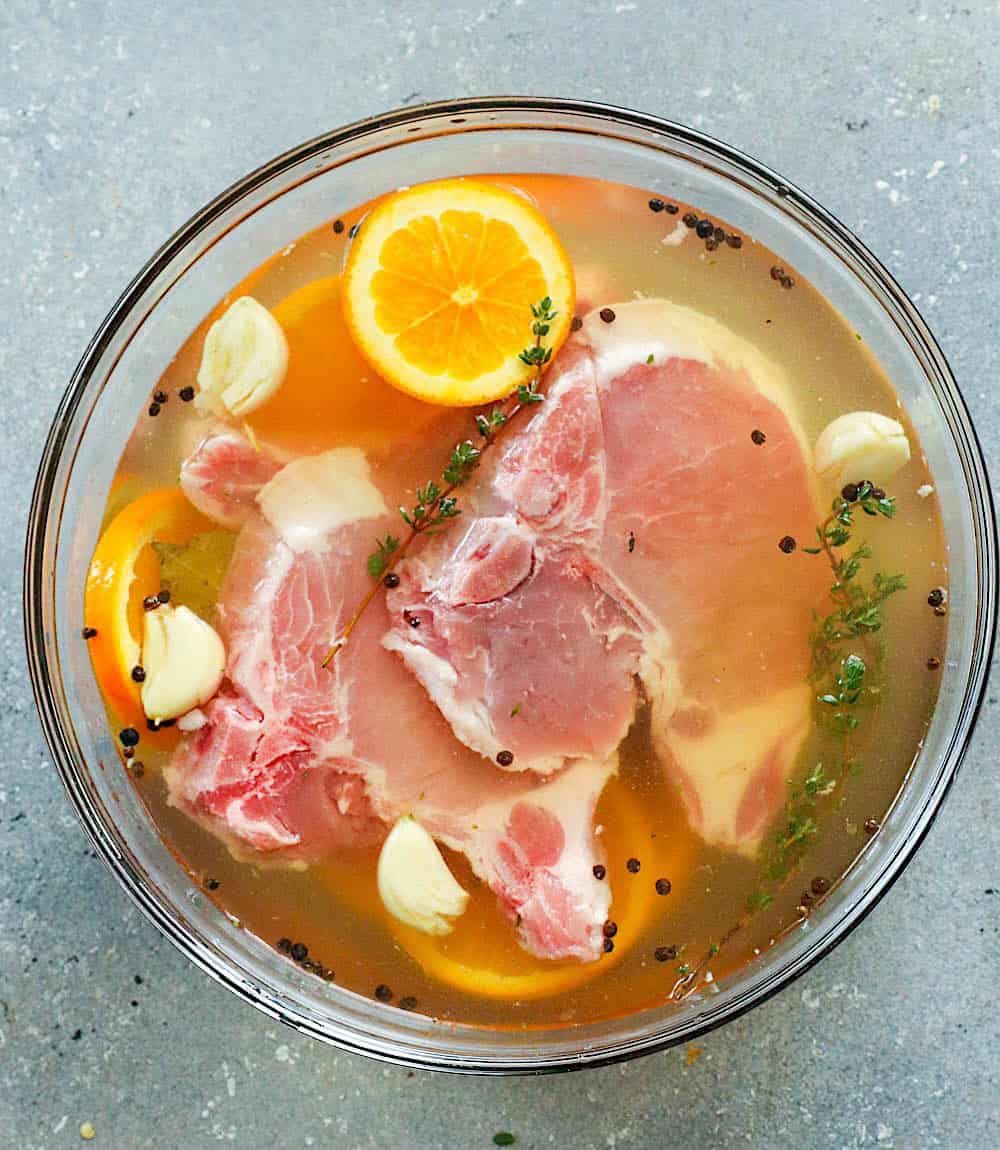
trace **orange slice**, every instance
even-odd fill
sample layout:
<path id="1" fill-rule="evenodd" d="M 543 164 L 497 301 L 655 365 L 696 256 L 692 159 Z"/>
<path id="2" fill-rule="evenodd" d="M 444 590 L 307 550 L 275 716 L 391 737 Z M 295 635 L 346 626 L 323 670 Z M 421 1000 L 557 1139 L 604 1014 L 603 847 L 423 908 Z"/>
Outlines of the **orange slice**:
<path id="1" fill-rule="evenodd" d="M 433 937 L 391 919 L 391 927 L 398 941 L 429 975 L 468 994 L 495 999 L 516 1000 L 537 999 L 569 991 L 590 982 L 621 961 L 652 920 L 655 913 L 667 909 L 667 903 L 655 892 L 656 877 L 669 877 L 675 898 L 690 868 L 691 837 L 684 822 L 674 830 L 654 835 L 647 803 L 618 777 L 608 783 L 598 806 L 596 822 L 604 826 L 603 839 L 607 855 L 607 872 L 613 893 L 611 915 L 618 927 L 613 951 L 592 962 L 557 962 L 536 958 L 515 943 L 510 924 L 502 916 L 492 892 L 482 884 L 473 885 L 464 860 L 448 859 L 459 880 L 471 893 L 470 903 L 451 934 Z M 642 869 L 636 876 L 628 872 L 626 862 L 633 855 L 641 856 Z"/>
<path id="2" fill-rule="evenodd" d="M 213 525 L 192 507 L 179 488 L 158 489 L 137 498 L 120 510 L 102 534 L 91 560 L 85 591 L 85 624 L 98 630 L 88 645 L 94 671 L 105 700 L 119 718 L 128 725 L 145 726 L 138 685 L 131 677 L 132 669 L 140 663 L 144 598 L 160 591 L 160 564 L 150 544 L 155 540 L 167 543 L 185 543 L 197 533 L 210 529 Z"/>
<path id="3" fill-rule="evenodd" d="M 384 198 L 363 221 L 350 250 L 345 270 L 344 306 L 347 323 L 360 351 L 384 379 L 408 394 L 437 405 L 468 406 L 498 400 L 529 380 L 533 370 L 519 359 L 520 352 L 533 343 L 531 306 L 548 296 L 556 315 L 543 342 L 555 352 L 568 334 L 575 300 L 573 271 L 568 257 L 554 230 L 525 197 L 503 187 L 468 179 L 451 179 L 419 185 Z"/>
<path id="4" fill-rule="evenodd" d="M 358 350 L 347 328 L 342 305 L 340 276 L 331 276 L 308 282 L 270 309 L 286 335 L 289 351 L 287 372 L 282 386 L 273 397 L 253 413 L 249 422 L 261 439 L 294 452 L 313 453 L 346 443 L 371 451 L 387 449 L 394 440 L 418 432 L 440 413 L 391 387 L 374 372 Z"/>

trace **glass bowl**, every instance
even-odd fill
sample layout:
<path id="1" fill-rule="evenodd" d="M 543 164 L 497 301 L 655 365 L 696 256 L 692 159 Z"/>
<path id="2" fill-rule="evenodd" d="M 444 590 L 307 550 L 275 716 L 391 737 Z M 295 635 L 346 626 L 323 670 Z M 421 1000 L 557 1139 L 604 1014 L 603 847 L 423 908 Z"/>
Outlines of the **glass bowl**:
<path id="1" fill-rule="evenodd" d="M 268 1015 L 331 1044 L 393 1062 L 460 1072 L 533 1073 L 604 1063 L 685 1041 L 761 1002 L 811 966 L 857 925 L 893 882 L 920 843 L 957 772 L 981 701 L 993 638 L 997 574 L 996 528 L 984 464 L 969 417 L 945 359 L 919 314 L 883 266 L 838 222 L 808 196 L 748 156 L 697 132 L 654 117 L 610 107 L 555 99 L 471 99 L 399 111 L 331 132 L 278 157 L 220 195 L 179 230 L 137 274 L 95 334 L 60 404 L 42 457 L 29 522 L 25 574 L 26 635 L 35 697 L 51 752 L 85 828 L 127 892 L 154 924 L 194 963 Z M 491 171 L 560 173 L 605 177 L 681 198 L 771 247 L 826 295 L 876 354 L 909 411 L 934 475 L 949 544 L 950 620 L 946 672 L 927 739 L 883 826 L 836 889 L 811 918 L 742 970 L 686 1001 L 606 1021 L 529 1033 L 443 1023 L 404 1013 L 303 973 L 206 901 L 162 841 L 124 775 L 80 635 L 85 577 L 111 479 L 137 413 L 178 347 L 221 296 L 271 254 L 332 217 L 404 182 Z"/>

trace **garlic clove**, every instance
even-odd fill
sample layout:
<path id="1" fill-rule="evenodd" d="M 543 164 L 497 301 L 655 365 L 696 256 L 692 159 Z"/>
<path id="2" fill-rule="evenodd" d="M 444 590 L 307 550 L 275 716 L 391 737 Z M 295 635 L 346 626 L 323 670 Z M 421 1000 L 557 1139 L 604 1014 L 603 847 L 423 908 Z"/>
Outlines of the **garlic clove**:
<path id="1" fill-rule="evenodd" d="M 197 380 L 199 388 L 198 403 L 220 416 L 244 417 L 268 400 L 283 383 L 288 366 L 288 345 L 283 329 L 270 312 L 251 296 L 238 298 L 210 328 L 205 339 Z"/>
<path id="2" fill-rule="evenodd" d="M 439 935 L 450 933 L 454 925 L 448 920 L 463 914 L 470 896 L 452 876 L 432 836 L 410 815 L 398 820 L 390 832 L 381 850 L 377 870 L 378 889 L 386 910 L 396 919 L 428 934 Z"/>
<path id="3" fill-rule="evenodd" d="M 221 639 L 214 629 L 187 607 L 164 605 L 145 613 L 142 656 L 145 678 L 140 695 L 146 716 L 155 721 L 174 719 L 207 702 L 219 689 L 225 669 L 225 650 Z"/>
<path id="4" fill-rule="evenodd" d="M 816 442 L 814 453 L 815 469 L 822 479 L 837 487 L 849 482 L 859 482 L 866 479 L 876 484 L 884 484 L 910 460 L 910 448 L 904 428 L 899 422 L 876 412 L 854 411 L 836 418 L 823 430 Z"/>

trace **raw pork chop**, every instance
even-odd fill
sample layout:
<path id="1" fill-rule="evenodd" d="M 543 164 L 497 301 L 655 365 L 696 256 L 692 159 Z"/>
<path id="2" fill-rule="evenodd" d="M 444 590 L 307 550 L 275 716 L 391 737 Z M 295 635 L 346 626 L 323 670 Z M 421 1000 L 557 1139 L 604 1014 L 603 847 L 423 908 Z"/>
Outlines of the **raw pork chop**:
<path id="1" fill-rule="evenodd" d="M 683 793 L 692 822 L 707 841 L 752 851 L 784 795 L 785 781 L 809 725 L 811 697 L 806 681 L 811 613 L 826 593 L 822 563 L 778 550 L 782 535 L 810 540 L 817 515 L 807 448 L 779 374 L 758 352 L 709 318 L 664 300 L 616 304 L 611 325 L 592 313 L 560 354 L 548 379 L 547 400 L 527 426 L 512 436 L 498 466 L 482 474 L 470 496 L 481 518 L 459 539 L 449 535 L 400 568 L 401 584 L 388 598 L 394 626 L 385 643 L 400 654 L 465 742 L 485 754 L 508 748 L 523 769 L 544 770 L 616 744 L 633 718 L 638 678 L 652 707 L 654 741 Z M 545 590 L 566 570 L 585 575 L 590 600 L 575 609 L 575 624 L 554 635 Z M 768 436 L 763 447 L 750 439 L 756 428 Z"/>
<path id="2" fill-rule="evenodd" d="M 238 431 L 222 426 L 207 433 L 183 463 L 180 472 L 180 484 L 189 501 L 205 515 L 227 529 L 236 530 L 243 524 L 253 508 L 256 494 L 283 466 L 273 455 L 257 447 Z"/>
<path id="3" fill-rule="evenodd" d="M 377 598 L 329 670 L 321 666 L 324 652 L 370 584 L 364 562 L 374 539 L 396 526 L 370 476 L 363 454 L 353 449 L 340 449 L 289 463 L 258 495 L 259 507 L 242 530 L 220 602 L 220 627 L 227 646 L 229 688 L 206 709 L 207 723 L 177 752 L 167 772 L 172 800 L 257 849 L 301 856 L 372 839 L 403 814 L 412 813 L 440 842 L 465 853 L 476 873 L 493 888 L 527 948 L 544 957 L 593 959 L 599 955 L 611 896 L 610 884 L 595 880 L 592 867 L 601 860 L 592 825 L 595 804 L 617 761 L 613 755 L 582 760 L 553 780 L 500 771 L 461 744 L 402 663 L 380 644 L 390 622 L 384 602 Z"/>

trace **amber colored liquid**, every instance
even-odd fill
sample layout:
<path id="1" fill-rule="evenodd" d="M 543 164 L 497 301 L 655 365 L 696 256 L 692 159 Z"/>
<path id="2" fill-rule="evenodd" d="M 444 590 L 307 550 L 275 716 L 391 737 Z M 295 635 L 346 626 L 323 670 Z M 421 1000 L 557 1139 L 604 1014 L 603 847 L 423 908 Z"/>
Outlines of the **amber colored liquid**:
<path id="1" fill-rule="evenodd" d="M 820 833 L 768 908 L 746 920 L 747 899 L 761 885 L 761 863 L 702 843 L 688 826 L 682 807 L 653 755 L 642 713 L 622 747 L 621 774 L 601 804 L 615 905 L 642 894 L 648 904 L 630 937 L 617 937 L 614 961 L 598 961 L 583 979 L 552 979 L 552 965 L 522 953 L 489 892 L 458 857 L 448 858 L 473 901 L 451 939 L 439 945 L 444 962 L 481 962 L 502 973 L 549 980 L 553 993 L 505 999 L 481 995 L 472 981 L 438 979 L 414 958 L 379 903 L 374 881 L 376 852 L 359 852 L 304 869 L 236 858 L 218 839 L 168 804 L 155 753 L 143 753 L 147 772 L 137 785 L 165 840 L 199 883 L 210 877 L 219 883 L 211 898 L 269 945 L 284 937 L 305 942 L 312 957 L 335 970 L 337 983 L 369 996 L 386 984 L 396 1000 L 412 995 L 418 1011 L 443 1019 L 516 1028 L 590 1021 L 665 1001 L 681 974 L 680 964 L 696 965 L 737 921 L 744 925 L 706 965 L 716 982 L 760 953 L 795 922 L 802 893 L 818 875 L 834 885 L 866 843 L 865 820 L 881 818 L 904 781 L 934 707 L 938 677 L 925 663 L 943 652 L 945 622 L 926 607 L 927 589 L 946 581 L 943 535 L 936 497 L 920 499 L 915 491 L 931 481 L 910 426 L 913 461 L 891 482 L 899 512 L 893 524 L 861 525 L 858 535 L 875 549 L 869 570 L 902 571 L 910 587 L 886 604 L 881 704 L 867 710 L 854 752 L 861 765 L 816 812 Z M 518 175 L 503 180 L 530 195 L 558 231 L 577 269 L 579 301 L 596 306 L 641 295 L 661 296 L 705 312 L 758 346 L 790 379 L 809 440 L 833 417 L 856 408 L 884 411 L 908 423 L 887 378 L 842 317 L 801 277 L 786 291 L 769 276 L 777 257 L 745 236 L 742 247 L 708 252 L 692 232 L 677 246 L 662 243 L 684 214 L 651 213 L 648 193 L 613 183 L 565 177 Z M 335 293 L 306 320 L 298 373 L 252 421 L 257 436 L 284 449 L 310 452 L 349 442 L 368 451 L 378 480 L 378 460 L 401 445 L 412 455 L 415 481 L 432 473 L 464 416 L 423 408 L 375 379 L 338 328 Z M 197 435 L 194 409 L 173 402 L 157 422 L 142 416 L 119 469 L 124 481 L 109 499 L 109 512 L 142 490 L 175 481 L 180 460 Z M 340 233 L 325 225 L 273 258 L 227 297 L 248 292 L 271 308 L 311 282 L 340 273 L 350 224 L 364 213 L 359 208 Z M 161 386 L 172 392 L 194 380 L 207 318 L 168 367 Z M 836 737 L 816 725 L 796 763 L 801 778 L 817 760 L 836 764 L 841 751 Z M 671 880 L 669 895 L 647 897 L 657 877 Z M 653 951 L 666 945 L 678 948 L 677 958 L 658 962 Z M 627 872 L 623 860 L 634 855 L 644 864 L 637 876 Z M 308 311 L 309 294 L 284 309 Z"/>

